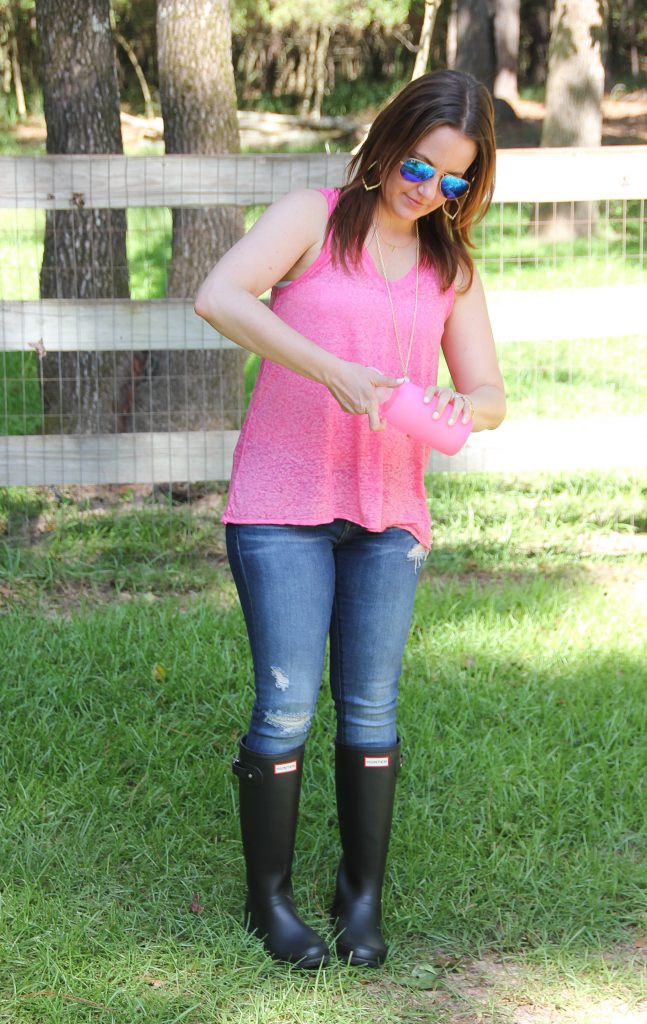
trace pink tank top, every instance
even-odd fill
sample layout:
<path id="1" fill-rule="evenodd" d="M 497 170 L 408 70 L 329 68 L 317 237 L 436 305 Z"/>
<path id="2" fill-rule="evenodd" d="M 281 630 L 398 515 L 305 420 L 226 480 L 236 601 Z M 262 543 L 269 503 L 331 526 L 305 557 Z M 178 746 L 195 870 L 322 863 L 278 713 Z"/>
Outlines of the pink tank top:
<path id="1" fill-rule="evenodd" d="M 222 519 L 223 523 L 317 525 L 344 518 L 377 533 L 394 526 L 406 529 L 425 547 L 431 547 L 431 525 L 423 480 L 431 449 L 388 426 L 382 432 L 371 432 L 367 416 L 346 414 L 324 386 L 268 360 L 263 360 L 234 456 L 228 500 Z M 361 265 L 349 272 L 332 263 L 329 239 L 314 263 L 294 281 L 272 290 L 270 305 L 275 314 L 306 337 L 342 358 L 378 368 L 387 375 L 402 376 L 386 285 L 367 250 L 363 249 Z M 411 381 L 427 385 L 436 383 L 440 345 L 445 322 L 453 306 L 454 287 L 442 292 L 436 271 L 420 268 L 418 311 L 409 369 Z M 408 347 L 415 299 L 415 266 L 404 278 L 389 282 L 403 351 Z M 338 189 L 322 189 L 331 212 L 340 193 Z"/>

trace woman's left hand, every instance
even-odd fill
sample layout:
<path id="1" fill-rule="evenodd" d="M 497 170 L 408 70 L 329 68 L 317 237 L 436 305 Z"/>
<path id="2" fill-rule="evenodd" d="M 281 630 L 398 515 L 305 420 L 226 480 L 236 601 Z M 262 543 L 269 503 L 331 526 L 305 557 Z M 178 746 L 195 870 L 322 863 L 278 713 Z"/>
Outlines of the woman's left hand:
<path id="1" fill-rule="evenodd" d="M 439 396 L 437 405 L 432 415 L 432 419 L 439 419 L 442 415 L 449 402 L 453 402 L 454 408 L 448 421 L 448 426 L 453 426 L 462 414 L 463 423 L 469 422 L 474 416 L 474 405 L 469 396 L 456 392 L 451 389 L 437 386 L 430 386 L 425 389 L 424 401 L 429 404 L 435 395 Z"/>

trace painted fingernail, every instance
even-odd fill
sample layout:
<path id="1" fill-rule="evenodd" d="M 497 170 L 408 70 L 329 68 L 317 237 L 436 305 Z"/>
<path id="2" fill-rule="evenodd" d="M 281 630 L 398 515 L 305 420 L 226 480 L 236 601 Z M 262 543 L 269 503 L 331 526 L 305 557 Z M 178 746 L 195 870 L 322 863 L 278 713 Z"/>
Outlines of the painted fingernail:
<path id="1" fill-rule="evenodd" d="M 425 396 L 423 400 L 424 404 L 429 404 L 431 399 L 427 396 Z"/>
<path id="2" fill-rule="evenodd" d="M 440 413 L 436 411 L 432 413 L 432 418 L 437 419 L 439 418 L 440 414 Z"/>

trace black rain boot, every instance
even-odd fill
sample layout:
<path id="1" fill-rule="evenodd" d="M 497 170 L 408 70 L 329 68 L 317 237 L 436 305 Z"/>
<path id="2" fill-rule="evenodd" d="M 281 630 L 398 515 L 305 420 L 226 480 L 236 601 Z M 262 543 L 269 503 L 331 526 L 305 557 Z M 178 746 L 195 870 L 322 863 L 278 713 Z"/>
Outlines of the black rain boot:
<path id="1" fill-rule="evenodd" d="M 381 932 L 381 897 L 390 835 L 396 778 L 400 767 L 400 740 L 395 746 L 383 748 L 355 748 L 336 743 L 336 788 L 340 833 L 343 853 L 337 875 L 336 893 L 332 908 L 332 916 L 338 935 L 336 946 L 338 957 L 353 965 L 378 966 L 384 962 L 388 951 Z"/>
<path id="2" fill-rule="evenodd" d="M 248 889 L 245 910 L 245 925 L 248 931 L 257 933 L 273 958 L 295 964 L 302 968 L 316 968 L 329 962 L 329 951 L 323 940 L 299 918 L 294 906 L 291 879 L 291 873 L 301 782 L 304 745 L 280 756 L 259 754 L 246 748 L 243 737 L 238 758 L 233 761 L 232 769 L 239 779 L 240 819 Z"/>

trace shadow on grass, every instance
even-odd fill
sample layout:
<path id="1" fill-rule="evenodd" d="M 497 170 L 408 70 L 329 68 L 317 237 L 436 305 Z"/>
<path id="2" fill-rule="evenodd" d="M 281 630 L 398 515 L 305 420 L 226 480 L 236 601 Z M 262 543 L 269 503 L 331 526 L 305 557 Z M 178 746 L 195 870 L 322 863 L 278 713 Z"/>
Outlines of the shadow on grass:
<path id="1" fill-rule="evenodd" d="M 435 919 L 466 938 L 470 930 L 488 940 L 570 932 L 574 920 L 583 928 L 588 917 L 612 929 L 634 916 L 628 888 L 618 904 L 623 872 L 638 885 L 637 851 L 644 851 L 642 736 L 647 725 L 642 658 L 619 649 L 524 652 L 520 636 L 516 652 L 490 637 L 467 666 L 453 634 L 454 606 L 432 624 L 418 615 L 405 668 L 401 701 L 401 728 L 407 746 L 407 766 L 400 788 L 403 806 L 391 876 L 418 909 L 399 914 L 406 929 Z M 16 799 L 4 820 L 30 841 L 8 843 L 6 863 L 23 863 L 28 877 L 52 877 L 62 869 L 54 889 L 93 883 L 95 870 L 110 879 L 110 849 L 131 883 L 156 876 L 162 850 L 170 878 L 198 872 L 215 883 L 226 864 L 211 847 L 216 834 L 227 852 L 236 834 L 228 761 L 251 703 L 250 667 L 240 613 L 208 604 L 180 610 L 170 603 L 115 606 L 72 621 L 52 623 L 31 615 L 1 619 L 5 651 L 13 640 L 12 670 L 3 688 L 4 782 Z M 324 758 L 324 775 L 306 803 L 312 804 L 332 782 L 330 759 L 332 711 L 326 695 L 312 739 L 311 768 Z M 312 805 L 304 826 L 313 849 L 328 847 L 329 806 L 323 823 L 312 818 Z M 427 636 L 434 638 L 435 670 L 430 675 Z M 580 876 L 574 888 L 563 885 L 569 869 Z M 586 877 L 598 895 L 586 893 Z"/>
<path id="2" fill-rule="evenodd" d="M 71 488 L 5 489 L 0 492 L 0 569 L 6 588 L 5 599 L 27 606 L 37 600 L 55 604 L 61 595 L 63 611 L 88 603 L 109 601 L 116 595 L 189 595 L 219 588 L 230 580 L 225 565 L 224 529 L 219 521 L 226 497 L 223 486 L 203 487 L 203 498 L 183 506 L 171 505 L 150 488 Z M 616 536 L 636 537 L 646 526 L 643 482 L 639 479 L 587 478 L 512 479 L 491 480 L 452 474 L 430 479 L 430 500 L 434 521 L 434 544 L 422 576 L 425 586 L 443 590 L 456 585 L 473 592 L 508 589 L 515 593 L 528 588 L 533 601 L 551 581 L 567 601 L 567 588 L 587 583 L 588 568 L 581 558 L 588 538 Z"/>

